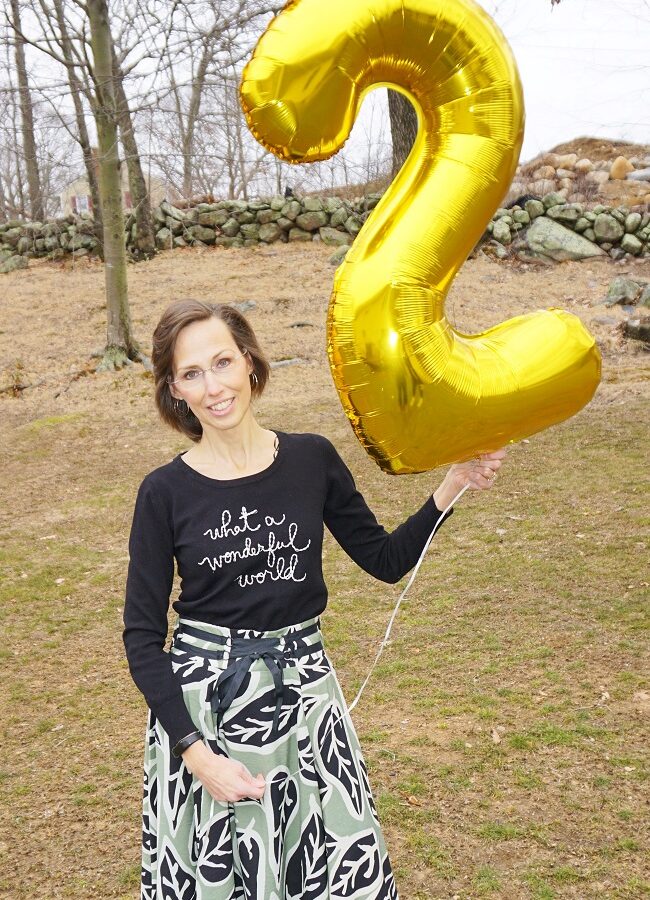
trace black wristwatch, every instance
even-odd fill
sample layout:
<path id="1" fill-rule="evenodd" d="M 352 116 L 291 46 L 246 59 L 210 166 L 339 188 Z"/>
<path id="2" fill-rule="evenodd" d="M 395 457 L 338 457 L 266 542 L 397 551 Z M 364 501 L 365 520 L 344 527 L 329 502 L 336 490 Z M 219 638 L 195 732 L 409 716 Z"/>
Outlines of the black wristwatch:
<path id="1" fill-rule="evenodd" d="M 172 755 L 176 758 L 181 757 L 182 753 L 195 742 L 203 739 L 203 734 L 197 730 L 192 732 L 179 740 L 171 750 Z"/>

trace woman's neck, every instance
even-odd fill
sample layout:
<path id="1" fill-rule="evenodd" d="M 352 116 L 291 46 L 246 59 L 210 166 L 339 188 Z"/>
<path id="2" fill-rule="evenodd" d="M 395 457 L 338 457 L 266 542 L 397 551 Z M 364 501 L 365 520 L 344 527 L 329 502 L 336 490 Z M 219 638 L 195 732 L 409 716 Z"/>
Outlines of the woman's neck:
<path id="1" fill-rule="evenodd" d="M 224 431 L 211 431 L 205 430 L 199 443 L 185 455 L 193 462 L 204 468 L 227 474 L 231 477 L 243 476 L 266 467 L 272 459 L 275 439 L 275 434 L 261 427 L 253 418 L 242 422 L 237 428 Z"/>

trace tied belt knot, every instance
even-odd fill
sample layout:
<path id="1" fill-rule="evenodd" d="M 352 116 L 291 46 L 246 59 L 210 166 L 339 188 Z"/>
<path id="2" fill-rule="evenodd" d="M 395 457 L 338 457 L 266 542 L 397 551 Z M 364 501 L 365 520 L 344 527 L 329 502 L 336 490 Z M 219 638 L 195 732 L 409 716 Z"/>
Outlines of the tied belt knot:
<path id="1" fill-rule="evenodd" d="M 297 645 L 302 639 L 318 631 L 318 626 L 314 625 L 297 632 L 291 632 L 284 636 L 284 646 L 279 645 L 282 638 L 231 638 L 229 650 L 212 650 L 185 643 L 179 638 L 185 633 L 224 646 L 228 639 L 185 624 L 174 636 L 174 645 L 179 649 L 210 658 L 222 659 L 227 655 L 231 662 L 208 687 L 207 697 L 218 725 L 238 694 L 253 662 L 260 660 L 264 662 L 273 679 L 275 706 L 271 734 L 275 738 L 279 729 L 279 721 L 284 700 L 283 670 L 291 660 L 323 650 L 321 641 L 310 644 Z"/>

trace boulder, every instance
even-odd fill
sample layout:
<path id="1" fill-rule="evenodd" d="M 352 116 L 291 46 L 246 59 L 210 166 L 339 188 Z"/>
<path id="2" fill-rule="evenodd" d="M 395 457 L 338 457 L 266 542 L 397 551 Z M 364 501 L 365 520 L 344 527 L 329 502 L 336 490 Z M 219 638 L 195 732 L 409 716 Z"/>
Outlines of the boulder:
<path id="1" fill-rule="evenodd" d="M 259 240 L 268 243 L 272 243 L 280 239 L 283 233 L 281 228 L 277 224 L 276 222 L 268 222 L 259 226 Z"/>
<path id="2" fill-rule="evenodd" d="M 286 202 L 281 211 L 282 216 L 291 220 L 294 222 L 301 211 L 301 206 L 299 202 L 295 200 L 291 200 Z"/>
<path id="3" fill-rule="evenodd" d="M 559 155 L 557 156 L 556 169 L 573 169 L 578 160 L 577 154 L 573 153 L 571 154 Z"/>
<path id="4" fill-rule="evenodd" d="M 363 224 L 360 218 L 357 216 L 352 215 L 346 220 L 345 224 L 345 228 L 348 233 L 354 236 L 358 234 L 361 229 Z"/>
<path id="5" fill-rule="evenodd" d="M 548 208 L 546 215 L 550 218 L 565 224 L 575 224 L 582 216 L 583 208 L 576 204 L 562 204 Z"/>
<path id="6" fill-rule="evenodd" d="M 28 267 L 28 262 L 25 257 L 18 255 L 13 255 L 0 264 L 0 274 L 6 274 L 16 270 Z"/>
<path id="7" fill-rule="evenodd" d="M 381 199 L 382 194 L 378 192 L 367 194 L 367 196 L 364 199 L 364 211 L 370 211 L 376 207 Z"/>
<path id="8" fill-rule="evenodd" d="M 626 337 L 635 339 L 650 344 L 650 316 L 644 316 L 627 320 L 624 325 L 623 332 Z"/>
<path id="9" fill-rule="evenodd" d="M 638 306 L 650 307 L 650 284 L 645 284 L 642 289 L 638 302 Z"/>
<path id="10" fill-rule="evenodd" d="M 635 303 L 640 291 L 640 284 L 637 282 L 623 276 L 620 276 L 613 279 L 608 288 L 607 294 L 603 302 L 605 306 L 613 306 L 619 304 L 626 305 Z"/>
<path id="11" fill-rule="evenodd" d="M 650 167 L 645 168 L 634 171 L 627 172 L 626 178 L 627 180 L 640 181 L 650 181 Z"/>
<path id="12" fill-rule="evenodd" d="M 222 234 L 228 237 L 233 237 L 239 233 L 240 226 L 236 219 L 229 217 L 224 223 L 221 227 Z"/>
<path id="13" fill-rule="evenodd" d="M 280 212 L 283 208 L 286 202 L 286 200 L 283 196 L 279 195 L 274 195 L 270 201 L 270 206 L 271 210 Z"/>
<path id="14" fill-rule="evenodd" d="M 552 166 L 548 165 L 544 165 L 535 170 L 532 176 L 534 180 L 550 179 L 554 179 L 556 174 L 556 170 Z"/>
<path id="15" fill-rule="evenodd" d="M 162 215 L 169 217 L 183 223 L 187 219 L 183 211 L 173 206 L 168 201 L 163 201 L 160 205 L 160 210 Z"/>
<path id="16" fill-rule="evenodd" d="M 327 226 L 320 228 L 319 233 L 323 243 L 330 246 L 349 246 L 352 241 L 351 235 L 347 232 L 341 231 L 335 228 Z"/>
<path id="17" fill-rule="evenodd" d="M 179 235 L 183 233 L 184 227 L 183 222 L 180 221 L 168 215 L 165 220 L 165 224 L 167 229 L 174 235 Z"/>
<path id="18" fill-rule="evenodd" d="M 543 196 L 554 190 L 555 184 L 555 180 L 545 179 L 530 182 L 527 187 L 527 192 L 534 195 Z"/>
<path id="19" fill-rule="evenodd" d="M 594 232 L 597 240 L 604 242 L 609 242 L 614 243 L 619 241 L 625 232 L 624 226 L 612 215 L 607 213 L 601 213 L 596 216 L 594 224 Z"/>
<path id="20" fill-rule="evenodd" d="M 229 219 L 229 212 L 223 209 L 213 210 L 215 211 L 200 212 L 198 218 L 198 225 L 203 226 L 209 226 L 214 227 L 223 225 Z"/>
<path id="21" fill-rule="evenodd" d="M 549 210 L 551 207 L 563 204 L 565 199 L 564 195 L 560 191 L 549 193 L 542 197 L 542 201 L 546 210 Z"/>
<path id="22" fill-rule="evenodd" d="M 306 231 L 299 227 L 294 227 L 290 229 L 288 234 L 288 238 L 290 242 L 306 242 L 312 240 L 312 234 L 308 231 Z"/>
<path id="23" fill-rule="evenodd" d="M 315 231 L 328 224 L 328 216 L 326 212 L 322 211 L 308 211 L 298 216 L 295 221 L 298 228 L 304 231 Z M 319 198 L 311 198 L 315 199 Z"/>
<path id="24" fill-rule="evenodd" d="M 224 235 L 220 235 L 215 238 L 215 245 L 225 247 L 241 246 L 242 242 L 241 238 L 232 236 Z"/>
<path id="25" fill-rule="evenodd" d="M 264 209 L 257 212 L 256 220 L 261 225 L 273 222 L 282 217 L 280 211 L 276 211 L 269 208 L 268 209 Z"/>
<path id="26" fill-rule="evenodd" d="M 197 224 L 190 226 L 187 230 L 189 235 L 192 240 L 207 244 L 214 244 L 216 235 L 214 230 L 204 226 Z"/>
<path id="27" fill-rule="evenodd" d="M 509 224 L 505 221 L 504 217 L 494 222 L 492 233 L 494 240 L 503 245 L 508 245 L 512 242 L 512 237 Z"/>
<path id="28" fill-rule="evenodd" d="M 625 252 L 635 256 L 637 256 L 641 254 L 643 247 L 642 243 L 638 238 L 631 234 L 625 234 L 622 239 L 620 245 Z"/>
<path id="29" fill-rule="evenodd" d="M 326 211 L 333 213 L 337 210 L 343 205 L 343 201 L 339 198 L 335 197 L 327 197 L 324 201 L 324 206 Z"/>
<path id="30" fill-rule="evenodd" d="M 323 211 L 324 208 L 322 199 L 318 197 L 305 197 L 302 203 L 303 209 L 307 212 L 318 212 Z"/>
<path id="31" fill-rule="evenodd" d="M 637 212 L 633 212 L 628 214 L 625 220 L 625 231 L 631 234 L 635 233 L 641 226 L 642 222 L 642 215 Z"/>
<path id="32" fill-rule="evenodd" d="M 2 236 L 3 242 L 13 248 L 17 247 L 18 243 L 22 236 L 22 232 L 21 228 L 13 227 L 5 230 Z"/>
<path id="33" fill-rule="evenodd" d="M 349 209 L 343 205 L 333 212 L 331 216 L 330 223 L 332 227 L 336 227 L 344 225 L 350 214 Z"/>
<path id="34" fill-rule="evenodd" d="M 525 210 L 529 215 L 531 220 L 543 215 L 545 212 L 545 206 L 541 200 L 532 199 L 525 202 Z"/>
<path id="35" fill-rule="evenodd" d="M 572 260 L 578 260 L 603 255 L 602 249 L 564 226 L 545 217 L 539 217 L 534 220 L 526 233 L 525 239 L 528 247 L 535 254 L 543 258 L 549 258 L 557 261 Z"/>
<path id="36" fill-rule="evenodd" d="M 261 226 L 254 222 L 252 223 L 245 223 L 241 225 L 240 231 L 245 241 L 258 241 Z"/>
<path id="37" fill-rule="evenodd" d="M 331 254 L 328 260 L 330 264 L 338 266 L 343 260 L 346 256 L 349 250 L 349 246 L 342 245 L 336 250 Z"/>
<path id="38" fill-rule="evenodd" d="M 628 173 L 634 171 L 634 166 L 625 156 L 618 156 L 611 165 L 609 172 L 609 178 L 613 180 L 621 180 L 625 179 Z"/>
<path id="39" fill-rule="evenodd" d="M 574 167 L 574 171 L 578 174 L 586 174 L 593 170 L 593 164 L 588 158 L 584 158 L 577 161 Z"/>

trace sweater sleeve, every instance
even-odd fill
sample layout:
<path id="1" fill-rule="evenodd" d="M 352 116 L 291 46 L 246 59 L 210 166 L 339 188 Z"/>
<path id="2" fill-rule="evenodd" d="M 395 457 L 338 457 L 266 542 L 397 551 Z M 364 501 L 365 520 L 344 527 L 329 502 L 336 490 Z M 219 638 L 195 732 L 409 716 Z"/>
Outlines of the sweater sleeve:
<path id="1" fill-rule="evenodd" d="M 430 496 L 421 508 L 389 534 L 379 523 L 355 485 L 352 474 L 330 442 L 326 441 L 327 494 L 324 511 L 324 522 L 337 541 L 350 557 L 362 568 L 377 579 L 391 583 L 399 581 L 416 563 L 434 526 L 442 514 Z M 445 521 L 454 512 L 452 507 L 445 517 Z"/>
<path id="2" fill-rule="evenodd" d="M 181 684 L 173 672 L 169 654 L 163 648 L 167 637 L 168 625 L 167 615 L 174 571 L 174 550 L 172 525 L 159 495 L 151 481 L 145 477 L 137 494 L 129 542 L 129 563 L 126 586 L 123 638 L 130 672 L 136 685 L 143 694 L 148 705 L 168 735 L 172 746 L 196 729 L 184 702 Z"/>

